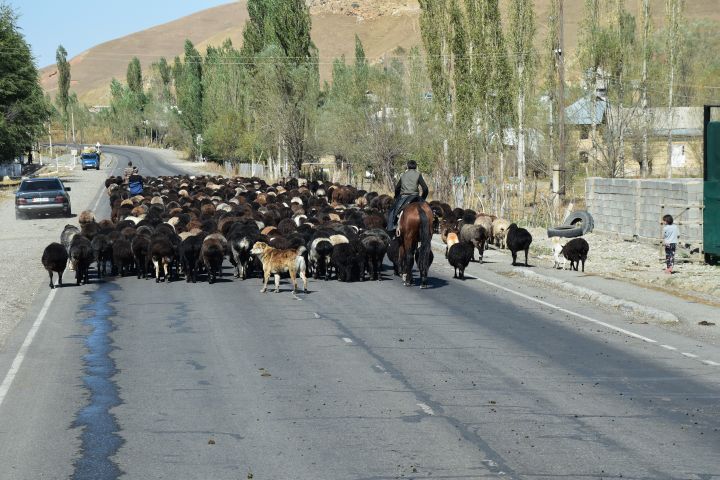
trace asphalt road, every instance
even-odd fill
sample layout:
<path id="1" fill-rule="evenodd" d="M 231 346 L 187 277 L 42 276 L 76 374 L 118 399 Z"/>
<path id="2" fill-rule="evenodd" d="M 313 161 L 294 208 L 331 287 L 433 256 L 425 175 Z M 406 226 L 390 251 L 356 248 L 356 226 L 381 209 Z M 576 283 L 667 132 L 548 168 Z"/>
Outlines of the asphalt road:
<path id="1" fill-rule="evenodd" d="M 286 281 L 280 294 L 260 294 L 260 279 L 234 280 L 226 261 L 225 280 L 213 285 L 162 284 L 129 278 L 58 290 L 49 298 L 42 296 L 0 354 L 0 379 L 4 379 L 44 305 L 48 313 L 24 353 L 24 360 L 0 404 L 0 478 L 5 479 L 363 479 L 424 478 L 461 479 L 501 478 L 536 479 L 707 479 L 720 478 L 720 365 L 720 350 L 650 325 L 632 324 L 625 318 L 488 272 L 473 264 L 467 281 L 453 280 L 441 254 L 431 269 L 431 289 L 406 288 L 386 272 L 385 281 L 350 284 L 310 282 L 311 294 L 293 297 Z M 131 159 L 147 175 L 179 173 L 175 167 L 140 151 L 105 147 L 119 158 L 118 171 Z M 101 199 L 97 216 L 108 216 L 108 207 Z"/>

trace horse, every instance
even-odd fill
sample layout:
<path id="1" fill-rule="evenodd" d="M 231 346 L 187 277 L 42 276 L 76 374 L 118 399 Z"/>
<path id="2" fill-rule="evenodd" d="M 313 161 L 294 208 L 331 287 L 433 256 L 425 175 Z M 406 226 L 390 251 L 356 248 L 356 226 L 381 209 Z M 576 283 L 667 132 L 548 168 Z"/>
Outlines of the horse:
<path id="1" fill-rule="evenodd" d="M 416 254 L 422 289 L 428 288 L 427 281 L 428 272 L 431 261 L 431 245 L 433 222 L 434 216 L 429 204 L 424 202 L 410 203 L 403 210 L 399 222 L 398 232 L 400 238 L 399 253 L 400 271 L 404 273 L 404 285 L 409 287 L 414 285 L 412 270 Z"/>

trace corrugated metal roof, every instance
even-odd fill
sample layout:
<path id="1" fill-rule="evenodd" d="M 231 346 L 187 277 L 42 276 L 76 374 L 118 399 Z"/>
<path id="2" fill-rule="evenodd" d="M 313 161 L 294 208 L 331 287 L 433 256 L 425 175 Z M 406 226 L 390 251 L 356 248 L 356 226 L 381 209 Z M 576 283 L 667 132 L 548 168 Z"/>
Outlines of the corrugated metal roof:
<path id="1" fill-rule="evenodd" d="M 605 115 L 607 107 L 607 102 L 600 98 L 596 98 L 594 106 L 594 122 L 593 119 L 593 103 L 591 98 L 582 98 L 566 108 L 565 111 L 566 124 L 571 125 L 582 125 L 603 124 Z"/>

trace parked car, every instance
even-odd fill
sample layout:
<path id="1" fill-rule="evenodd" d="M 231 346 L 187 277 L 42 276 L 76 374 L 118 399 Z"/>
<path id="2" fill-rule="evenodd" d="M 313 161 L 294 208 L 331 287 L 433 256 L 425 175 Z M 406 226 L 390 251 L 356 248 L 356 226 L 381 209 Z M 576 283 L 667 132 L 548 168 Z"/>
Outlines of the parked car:
<path id="1" fill-rule="evenodd" d="M 15 194 L 15 207 L 16 219 L 24 218 L 28 215 L 33 213 L 40 214 L 48 213 L 61 214 L 68 217 L 72 215 L 70 198 L 69 194 L 70 188 L 65 186 L 59 178 L 53 177 L 48 178 L 38 178 L 26 179 L 22 181 L 19 188 Z"/>
<path id="2" fill-rule="evenodd" d="M 88 168 L 94 168 L 99 171 L 100 167 L 100 155 L 95 152 L 90 152 L 86 153 L 81 153 L 81 162 L 82 170 L 86 170 Z"/>

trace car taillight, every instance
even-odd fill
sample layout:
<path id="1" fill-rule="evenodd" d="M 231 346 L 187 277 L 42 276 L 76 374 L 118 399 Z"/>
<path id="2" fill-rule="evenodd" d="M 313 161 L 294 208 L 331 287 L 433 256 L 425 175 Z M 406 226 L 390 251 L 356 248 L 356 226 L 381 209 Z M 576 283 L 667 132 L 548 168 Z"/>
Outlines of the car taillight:
<path id="1" fill-rule="evenodd" d="M 18 198 L 17 200 L 17 204 L 20 205 L 22 205 L 27 204 L 27 200 L 24 198 Z"/>
<path id="2" fill-rule="evenodd" d="M 65 198 L 62 196 L 56 196 L 55 198 L 55 202 L 58 203 L 63 203 L 65 202 Z"/>

